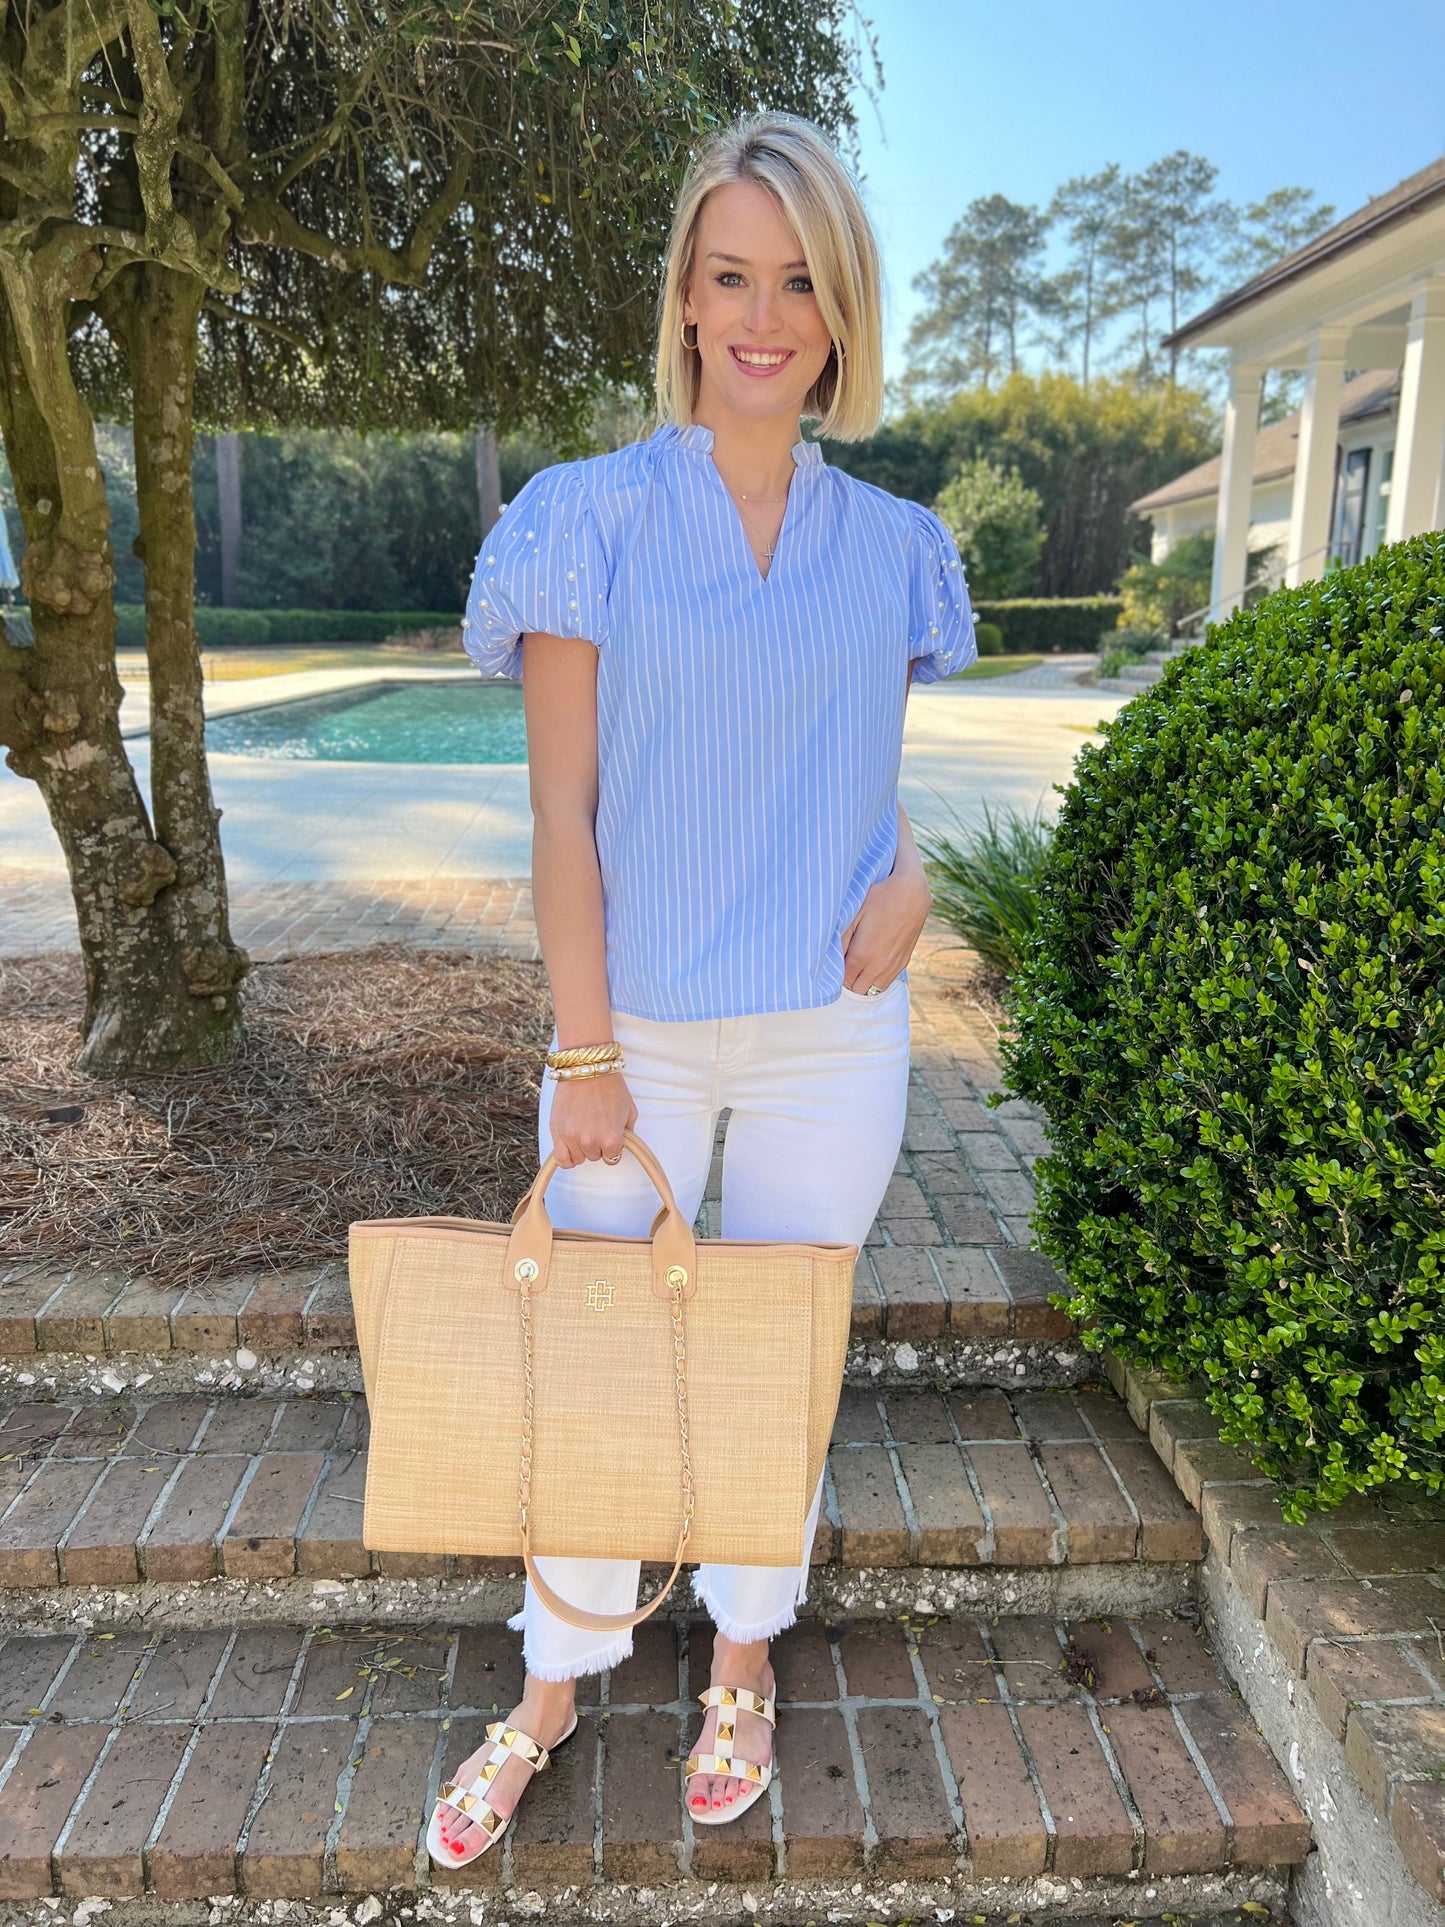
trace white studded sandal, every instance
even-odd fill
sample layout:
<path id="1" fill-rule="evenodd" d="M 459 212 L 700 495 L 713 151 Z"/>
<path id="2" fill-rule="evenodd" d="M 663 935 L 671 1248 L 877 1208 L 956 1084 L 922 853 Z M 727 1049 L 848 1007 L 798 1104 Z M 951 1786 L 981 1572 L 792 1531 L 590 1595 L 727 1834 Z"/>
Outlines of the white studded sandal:
<path id="1" fill-rule="evenodd" d="M 488 1802 L 487 1791 L 509 1757 L 521 1758 L 535 1774 L 547 1769 L 553 1752 L 576 1732 L 577 1716 L 574 1712 L 571 1725 L 550 1751 L 515 1727 L 502 1722 L 489 1723 L 485 1730 L 491 1745 L 475 1778 L 465 1787 L 452 1782 L 442 1784 L 428 1825 L 426 1846 L 437 1866 L 461 1868 L 481 1857 L 503 1834 L 513 1815 L 502 1815 Z M 483 1843 L 470 1851 L 447 1844 L 441 1836 L 440 1815 L 443 1805 L 451 1808 L 483 1832 Z"/>
<path id="2" fill-rule="evenodd" d="M 697 1698 L 704 1708 L 718 1707 L 719 1716 L 714 1735 L 714 1753 L 690 1755 L 684 1767 L 685 1788 L 691 1778 L 699 1775 L 736 1778 L 748 1783 L 730 1807 L 696 1813 L 689 1804 L 686 1809 L 694 1825 L 720 1825 L 740 1818 L 766 1791 L 773 1776 L 772 1763 L 755 1763 L 738 1758 L 730 1750 L 735 1743 L 736 1711 L 752 1712 L 765 1719 L 771 1728 L 777 1726 L 775 1701 L 744 1688 L 710 1687 Z"/>

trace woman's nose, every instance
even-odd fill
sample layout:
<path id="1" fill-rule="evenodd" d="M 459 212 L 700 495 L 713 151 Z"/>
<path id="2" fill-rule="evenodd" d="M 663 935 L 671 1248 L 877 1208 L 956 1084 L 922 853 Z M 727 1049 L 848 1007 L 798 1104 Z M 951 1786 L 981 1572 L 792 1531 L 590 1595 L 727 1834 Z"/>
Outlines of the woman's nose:
<path id="1" fill-rule="evenodd" d="M 759 289 L 754 291 L 747 308 L 747 322 L 750 332 L 760 335 L 770 332 L 774 324 L 776 310 L 774 298 L 769 290 Z"/>

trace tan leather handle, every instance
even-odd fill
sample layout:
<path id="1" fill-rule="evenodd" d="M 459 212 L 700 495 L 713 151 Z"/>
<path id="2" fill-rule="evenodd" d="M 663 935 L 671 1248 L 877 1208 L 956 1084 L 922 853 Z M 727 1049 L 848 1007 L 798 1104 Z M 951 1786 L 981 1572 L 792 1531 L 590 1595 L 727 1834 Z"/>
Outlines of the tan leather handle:
<path id="1" fill-rule="evenodd" d="M 658 1609 L 667 1598 L 681 1571 L 686 1543 L 686 1533 L 679 1539 L 675 1561 L 663 1586 L 648 1604 L 629 1613 L 607 1614 L 594 1613 L 574 1606 L 566 1601 L 541 1578 L 530 1549 L 528 1530 L 524 1526 L 522 1534 L 523 1560 L 528 1579 L 547 1610 L 563 1622 L 580 1630 L 603 1632 L 620 1632 L 634 1628 Z"/>
<path id="2" fill-rule="evenodd" d="M 696 1241 L 691 1228 L 681 1215 L 665 1170 L 650 1147 L 630 1129 L 623 1132 L 623 1145 L 642 1165 L 662 1200 L 661 1210 L 653 1217 L 651 1232 L 654 1290 L 659 1297 L 669 1299 L 673 1290 L 669 1274 L 679 1266 L 684 1273 L 683 1296 L 690 1299 L 696 1291 Z M 545 1290 L 553 1240 L 551 1220 L 545 1206 L 545 1191 L 559 1167 L 555 1153 L 548 1153 L 535 1178 L 512 1211 L 511 1219 L 514 1229 L 509 1240 L 504 1275 L 506 1285 L 519 1289 L 518 1264 L 529 1260 L 535 1268 L 528 1282 L 534 1294 Z"/>

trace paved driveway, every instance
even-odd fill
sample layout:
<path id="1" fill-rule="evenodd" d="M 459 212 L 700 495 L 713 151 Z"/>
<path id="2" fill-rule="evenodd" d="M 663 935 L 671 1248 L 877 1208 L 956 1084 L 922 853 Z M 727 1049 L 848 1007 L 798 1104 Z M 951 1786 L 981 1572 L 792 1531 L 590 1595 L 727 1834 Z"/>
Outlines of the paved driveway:
<path id="1" fill-rule="evenodd" d="M 294 763 L 218 754 L 210 758 L 229 878 L 238 885 L 280 881 L 433 880 L 525 876 L 530 872 L 531 824 L 526 764 L 450 766 L 328 762 Z M 913 823 L 948 828 L 952 812 L 977 819 L 985 802 L 1054 809 L 1053 784 L 1067 782 L 1076 754 L 1100 718 L 1114 716 L 1125 698 L 1076 683 L 1092 658 L 1061 658 L 1014 677 L 920 686 L 909 696 L 900 795 Z M 58 846 L 34 786 L 0 767 L 0 868 L 61 877 L 65 873 Z M 352 669 L 206 685 L 210 713 L 376 680 L 372 673 Z M 137 733 L 128 744 L 143 786 L 149 781 L 149 740 Z M 144 694 L 130 691 L 122 727 L 142 731 L 145 721 Z M 458 674 L 455 664 L 444 670 L 386 668 L 385 676 Z"/>

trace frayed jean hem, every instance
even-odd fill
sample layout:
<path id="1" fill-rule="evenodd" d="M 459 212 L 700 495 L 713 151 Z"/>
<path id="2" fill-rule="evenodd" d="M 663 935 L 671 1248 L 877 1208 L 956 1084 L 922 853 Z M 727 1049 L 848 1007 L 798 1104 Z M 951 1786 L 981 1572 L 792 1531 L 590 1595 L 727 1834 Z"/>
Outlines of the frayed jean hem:
<path id="1" fill-rule="evenodd" d="M 622 1663 L 633 1655 L 633 1642 L 629 1632 L 604 1649 L 564 1665 L 544 1665 L 536 1663 L 524 1639 L 523 1656 L 526 1673 L 546 1683 L 562 1683 L 606 1671 Z M 525 1633 L 525 1614 L 519 1613 L 507 1620 L 508 1629 Z"/>
<path id="2" fill-rule="evenodd" d="M 736 1644 L 749 1644 L 771 1639 L 795 1624 L 805 1591 L 801 1587 L 798 1595 L 769 1620 L 747 1623 L 730 1618 L 720 1607 L 718 1599 L 699 1569 L 693 1576 L 692 1586 L 695 1599 L 708 1613 L 717 1632 Z"/>

